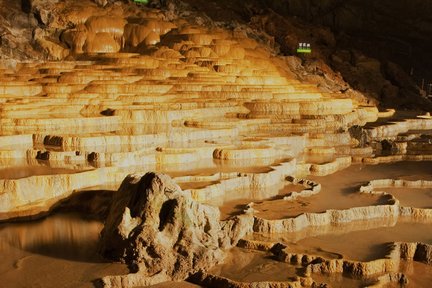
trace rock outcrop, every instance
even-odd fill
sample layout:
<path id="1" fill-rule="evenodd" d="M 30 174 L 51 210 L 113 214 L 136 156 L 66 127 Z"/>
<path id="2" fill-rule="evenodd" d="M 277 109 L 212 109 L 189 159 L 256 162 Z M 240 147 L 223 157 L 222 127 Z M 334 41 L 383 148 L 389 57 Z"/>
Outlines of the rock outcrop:
<path id="1" fill-rule="evenodd" d="M 194 201 L 189 193 L 183 192 L 180 188 L 169 176 L 150 172 L 143 176 L 129 175 L 123 182 L 118 192 L 114 196 L 105 226 L 101 234 L 101 252 L 111 259 L 128 263 L 135 273 L 124 276 L 109 276 L 102 279 L 104 287 L 128 287 L 136 285 L 147 285 L 170 280 L 182 280 L 199 271 L 204 271 L 223 260 L 224 256 L 224 249 L 229 248 L 236 244 L 238 240 L 251 230 L 253 219 L 249 216 L 243 216 L 227 221 L 219 221 L 220 214 L 218 208 L 201 204 Z"/>
<path id="2" fill-rule="evenodd" d="M 214 6 L 204 1 L 182 0 L 192 5 L 215 21 L 222 22 L 244 22 L 249 32 L 284 56 L 291 69 L 298 77 L 315 83 L 331 91 L 341 91 L 353 98 L 360 96 L 353 88 L 363 93 L 372 102 L 378 102 L 384 107 L 402 107 L 410 109 L 430 109 L 431 105 L 421 88 L 422 79 L 430 79 L 430 71 L 424 68 L 430 66 L 428 52 L 431 48 L 430 33 L 430 18 L 428 14 L 431 4 L 418 0 L 410 2 L 404 1 L 363 1 L 349 0 L 345 1 L 283 0 L 260 1 L 254 0 L 246 2 L 237 0 L 227 1 L 218 1 Z M 296 47 L 305 40 L 312 45 L 312 57 L 296 54 Z M 231 13 L 220 13 L 227 9 Z M 236 23 L 237 29 L 242 25 Z"/>
<path id="3" fill-rule="evenodd" d="M 0 206 L 0 212 L 12 213 L 13 217 L 35 215 L 34 204 L 42 207 L 46 212 L 54 203 L 44 201 L 56 196 L 56 202 L 70 195 L 74 190 L 87 188 L 96 185 L 119 185 L 126 175 L 137 172 L 184 170 L 183 163 L 211 168 L 210 174 L 218 173 L 220 165 L 239 166 L 267 166 L 261 173 L 248 173 L 247 177 L 232 175 L 220 183 L 199 191 L 192 191 L 192 197 L 199 202 L 227 194 L 227 188 L 238 188 L 247 192 L 248 187 L 264 187 L 282 182 L 285 176 L 296 174 L 291 164 L 282 174 L 269 167 L 304 153 L 319 155 L 326 152 L 333 160 L 322 165 L 305 163 L 304 168 L 307 174 L 324 175 L 345 167 L 351 163 L 351 156 L 371 156 L 371 151 L 359 151 L 346 130 L 353 125 L 363 126 L 367 122 L 376 121 L 379 113 L 376 107 L 366 105 L 342 93 L 327 93 L 314 84 L 296 79 L 288 69 L 262 45 L 240 32 L 196 27 L 182 20 L 168 22 L 154 19 L 149 9 L 143 14 L 135 7 L 131 13 L 143 20 L 137 27 L 125 23 L 133 18 L 116 18 L 118 12 L 110 3 L 105 10 L 92 4 L 99 14 L 76 20 L 73 12 L 65 15 L 82 23 L 79 30 L 69 32 L 76 36 L 69 39 L 67 30 L 60 38 L 70 40 L 70 61 L 20 63 L 15 69 L 4 69 L 0 81 L 1 108 L 0 165 L 7 166 L 34 165 L 69 166 L 78 171 L 112 167 L 116 177 L 100 177 L 94 181 L 82 180 L 76 185 L 70 176 L 53 178 L 72 183 L 54 191 L 39 188 L 41 179 L 6 181 L 10 183 L 26 183 L 26 189 L 36 191 L 30 199 L 16 198 L 24 186 L 4 185 L 0 190 L 0 198 L 9 199 Z M 108 35 L 119 42 L 129 28 L 132 34 L 123 39 L 135 40 L 126 45 L 139 49 L 140 53 L 79 54 L 77 62 L 73 60 L 72 44 L 84 47 L 89 35 Z M 163 35 L 157 45 L 144 43 L 151 29 L 160 30 Z M 172 147 L 173 138 L 177 144 L 184 143 L 181 147 Z M 83 31 L 87 38 L 77 37 Z M 5 213 L 1 219 L 11 218 Z M 241 172 L 238 167 L 232 172 Z"/>

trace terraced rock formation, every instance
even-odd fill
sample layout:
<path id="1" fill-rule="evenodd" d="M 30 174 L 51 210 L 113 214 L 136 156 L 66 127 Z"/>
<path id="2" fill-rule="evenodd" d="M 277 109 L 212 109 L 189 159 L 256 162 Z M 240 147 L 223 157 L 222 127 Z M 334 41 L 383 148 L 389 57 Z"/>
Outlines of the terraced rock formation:
<path id="1" fill-rule="evenodd" d="M 61 168 L 70 168 L 87 172 L 49 177 L 4 180 L 1 211 L 3 219 L 16 215 L 31 215 L 47 209 L 45 201 L 57 197 L 65 197 L 73 190 L 99 185 L 118 184 L 134 165 L 142 171 L 151 169 L 164 170 L 175 164 L 196 162 L 205 159 L 227 162 L 249 159 L 278 161 L 301 154 L 307 148 L 313 153 L 329 153 L 335 156 L 336 164 L 321 168 L 309 167 L 318 174 L 325 174 L 337 170 L 341 162 L 338 154 L 349 156 L 353 142 L 346 129 L 354 124 L 362 125 L 377 118 L 377 110 L 339 94 L 322 93 L 316 86 L 290 78 L 277 64 L 277 59 L 257 43 L 242 34 L 218 29 L 210 31 L 180 21 L 171 23 L 158 20 L 153 11 L 141 12 L 140 24 L 127 24 L 129 20 L 109 22 L 111 15 L 87 17 L 84 32 L 68 31 L 73 45 L 85 45 L 71 49 L 78 53 L 86 52 L 77 58 L 86 60 L 19 64 L 15 70 L 3 69 L 1 87 L 2 96 L 1 157 L 4 165 L 23 166 L 42 163 Z M 142 45 L 146 53 L 117 53 L 119 49 L 112 49 L 111 42 L 92 37 L 92 33 Z M 21 189 L 43 185 L 54 186 L 56 182 L 62 187 L 54 190 L 34 189 L 31 196 Z M 166 36 L 151 43 L 147 43 L 148 31 L 159 31 Z M 81 47 L 93 47 L 91 43 L 101 45 L 102 49 L 90 50 Z M 321 148 L 336 146 L 328 152 Z M 79 41 L 77 37 L 83 33 L 84 39 Z M 133 25 L 135 34 L 128 32 Z M 263 181 L 269 186 L 273 182 Z"/>
<path id="2" fill-rule="evenodd" d="M 6 221 L 39 217 L 65 205 L 86 191 L 96 195 L 115 190 L 102 239 L 102 250 L 113 259 L 131 264 L 133 275 L 102 277 L 105 287 L 128 287 L 184 279 L 203 285 L 215 287 L 316 287 L 324 283 L 316 275 L 344 273 L 380 283 L 409 279 L 398 266 L 404 260 L 431 263 L 431 243 L 395 241 L 385 255 L 369 261 L 330 257 L 291 250 L 289 242 L 268 240 L 278 233 L 298 236 L 314 229 L 329 229 L 358 221 L 384 221 L 388 227 L 405 217 L 414 223 L 422 221 L 429 225 L 432 218 L 429 208 L 404 206 L 395 195 L 374 190 L 388 187 L 418 185 L 422 188 L 430 188 L 430 181 L 411 182 L 387 175 L 378 178 L 395 178 L 395 180 L 373 180 L 377 171 L 363 179 L 361 172 L 349 169 L 373 167 L 366 165 L 408 160 L 432 160 L 429 137 L 432 119 L 427 115 L 402 120 L 391 110 L 381 112 L 357 93 L 334 92 L 295 76 L 284 59 L 275 55 L 270 48 L 250 38 L 247 30 L 199 26 L 179 17 L 145 7 L 100 1 L 84 10 L 73 9 L 61 2 L 52 4 L 65 14 L 60 18 L 41 18 L 49 28 L 59 28 L 62 19 L 70 24 L 55 41 L 38 30 L 39 46 L 63 61 L 27 61 L 0 70 L 0 220 Z M 236 244 L 241 237 L 240 247 L 269 252 L 280 261 L 290 262 L 299 268 L 295 279 L 243 282 L 213 274 L 212 265 L 222 263 L 225 250 Z M 171 175 L 176 184 L 166 176 L 156 175 L 149 181 L 130 174 L 143 175 L 151 170 Z M 251 220 L 239 223 L 240 234 L 232 222 L 241 217 Z M 192 223 L 187 220 L 169 213 L 189 214 Z M 429 172 L 425 166 L 418 165 L 416 172 Z M 161 202 L 154 203 L 144 198 L 150 195 Z M 367 186 L 356 187 L 372 179 Z M 81 1 L 73 7 L 83 7 Z"/>

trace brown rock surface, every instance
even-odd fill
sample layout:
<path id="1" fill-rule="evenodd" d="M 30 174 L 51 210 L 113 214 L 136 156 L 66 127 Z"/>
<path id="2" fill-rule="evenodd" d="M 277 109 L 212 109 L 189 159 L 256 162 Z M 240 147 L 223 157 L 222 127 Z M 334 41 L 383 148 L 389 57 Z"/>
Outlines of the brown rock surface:
<path id="1" fill-rule="evenodd" d="M 223 260 L 224 254 L 223 249 L 233 245 L 251 229 L 252 217 L 237 219 L 226 222 L 219 222 L 219 209 L 193 201 L 190 195 L 181 191 L 180 187 L 168 176 L 162 174 L 148 173 L 143 176 L 129 175 L 123 182 L 119 190 L 115 195 L 102 234 L 101 251 L 107 257 L 130 264 L 137 273 L 126 276 L 119 276 L 105 277 L 103 281 L 105 287 L 127 287 L 138 284 L 147 285 L 169 280 L 182 280 L 199 271 L 204 271 Z"/>

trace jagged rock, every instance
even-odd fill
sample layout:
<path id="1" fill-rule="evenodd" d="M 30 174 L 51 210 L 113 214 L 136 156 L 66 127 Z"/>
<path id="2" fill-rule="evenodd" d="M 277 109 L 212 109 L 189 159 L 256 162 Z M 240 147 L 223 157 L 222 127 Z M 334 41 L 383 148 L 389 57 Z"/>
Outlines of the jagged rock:
<path id="1" fill-rule="evenodd" d="M 104 285 L 110 287 L 120 286 L 127 287 L 131 282 L 145 284 L 169 280 L 181 280 L 198 271 L 204 271 L 221 261 L 224 256 L 223 248 L 228 248 L 233 245 L 251 229 L 253 221 L 252 217 L 237 218 L 231 221 L 219 222 L 220 213 L 218 208 L 200 204 L 192 199 L 190 193 L 184 192 L 169 176 L 150 172 L 143 176 L 133 175 L 127 176 L 113 199 L 106 223 L 101 235 L 101 252 L 107 257 L 130 264 L 138 273 L 128 275 L 120 281 L 116 281 L 120 276 L 107 277 L 103 279 Z"/>
<path id="2" fill-rule="evenodd" d="M 41 51 L 42 51 L 51 58 L 57 60 L 61 60 L 65 58 L 69 53 L 69 50 L 58 43 L 51 41 L 47 35 L 46 31 L 39 28 L 36 28 L 33 34 L 34 34 L 33 38 L 34 38 L 35 43 L 39 46 Z"/>
<path id="3" fill-rule="evenodd" d="M 53 9 L 52 9 L 54 4 L 58 3 L 58 0 L 40 1 L 42 0 L 23 0 L 21 5 L 21 9 L 26 13 L 33 13 L 36 18 L 40 24 L 47 25 L 48 25 L 53 21 L 55 16 L 52 13 Z"/>
<path id="4" fill-rule="evenodd" d="M 108 4 L 108 0 L 92 0 L 99 6 L 104 7 Z"/>
<path id="5" fill-rule="evenodd" d="M 46 9 L 40 8 L 35 13 L 35 15 L 38 20 L 41 24 L 48 25 L 52 21 L 54 17 L 51 13 L 52 12 Z"/>
<path id="6" fill-rule="evenodd" d="M 387 77 L 389 78 L 392 83 L 396 83 L 396 85 L 403 88 L 412 89 L 418 89 L 418 88 L 415 82 L 411 78 L 400 66 L 396 64 L 391 62 L 386 62 L 383 66 L 384 71 Z"/>
<path id="7" fill-rule="evenodd" d="M 358 142 L 358 147 L 366 147 L 366 146 L 368 142 L 367 135 L 363 128 L 361 126 L 355 125 L 351 127 L 350 127 L 348 131 L 349 131 L 351 137 L 355 138 Z"/>

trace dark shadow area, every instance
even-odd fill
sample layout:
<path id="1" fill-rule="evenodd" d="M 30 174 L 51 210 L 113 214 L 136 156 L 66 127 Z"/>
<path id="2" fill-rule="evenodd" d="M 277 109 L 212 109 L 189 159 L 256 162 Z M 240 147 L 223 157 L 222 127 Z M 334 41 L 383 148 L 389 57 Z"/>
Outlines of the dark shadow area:
<path id="1" fill-rule="evenodd" d="M 245 212 L 243 212 L 246 208 L 247 204 L 236 204 L 232 209 L 230 213 L 228 213 L 226 217 L 223 218 L 225 219 L 220 219 L 221 221 L 226 220 L 228 220 L 233 217 L 243 214 Z"/>
<path id="2" fill-rule="evenodd" d="M 83 215 L 89 219 L 95 219 L 103 221 L 106 217 L 108 212 L 113 194 L 117 191 L 107 190 L 87 190 L 89 191 L 76 192 L 69 197 L 65 199 L 60 201 L 52 210 L 53 212 L 58 213 L 73 212 L 77 212 Z"/>
<path id="3" fill-rule="evenodd" d="M 342 194 L 345 195 L 352 195 L 358 193 L 361 185 L 365 185 L 367 183 L 365 182 L 355 182 L 357 183 L 353 183 L 353 185 L 349 187 L 343 188 L 342 190 Z"/>
<path id="4" fill-rule="evenodd" d="M 178 208 L 179 204 L 177 199 L 173 199 L 169 200 L 164 203 L 163 204 L 159 213 L 160 222 L 159 223 L 159 231 L 163 231 L 167 224 L 174 224 L 175 212 L 176 209 Z"/>
<path id="5" fill-rule="evenodd" d="M 37 254 L 44 255 L 50 257 L 63 259 L 71 261 L 83 262 L 92 263 L 109 263 L 110 261 L 105 260 L 97 253 L 98 249 L 98 241 L 84 241 L 76 242 L 72 240 L 70 241 L 55 241 L 42 243 L 38 245 L 28 247 L 24 250 Z"/>
<path id="6" fill-rule="evenodd" d="M 372 261 L 378 259 L 385 258 L 386 255 L 390 252 L 392 245 L 392 243 L 386 243 L 382 244 L 377 244 L 373 245 L 369 248 L 368 248 L 366 256 L 362 260 L 366 262 L 367 261 Z M 353 259 L 356 260 L 358 259 Z"/>
<path id="7" fill-rule="evenodd" d="M 108 190 L 89 190 L 74 193 L 68 197 L 60 200 L 52 204 L 51 208 L 47 210 L 43 210 L 37 213 L 35 212 L 30 215 L 22 215 L 20 211 L 13 213 L 7 213 L 7 218 L 0 220 L 0 223 L 19 223 L 31 221 L 36 221 L 50 216 L 55 213 L 66 213 L 70 212 L 75 213 L 79 213 L 87 219 L 95 219 L 101 221 L 105 221 L 112 198 L 112 194 L 116 191 Z"/>

